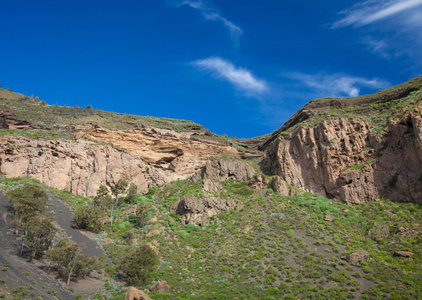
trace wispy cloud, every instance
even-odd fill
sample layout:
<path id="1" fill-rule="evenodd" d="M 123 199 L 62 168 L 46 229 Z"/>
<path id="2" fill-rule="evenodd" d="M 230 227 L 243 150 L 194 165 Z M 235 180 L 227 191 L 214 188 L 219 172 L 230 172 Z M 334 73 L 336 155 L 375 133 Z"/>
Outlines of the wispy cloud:
<path id="1" fill-rule="evenodd" d="M 336 28 L 350 26 L 354 26 L 358 27 L 367 25 L 399 14 L 405 12 L 412 17 L 414 24 L 412 25 L 422 25 L 422 18 L 419 13 L 418 17 L 414 16 L 415 11 L 411 10 L 422 5 L 422 0 L 392 0 L 386 1 L 371 0 L 367 1 L 361 2 L 348 9 L 340 13 L 346 16 L 332 24 L 332 28 Z"/>
<path id="2" fill-rule="evenodd" d="M 203 17 L 207 20 L 219 22 L 228 29 L 233 40 L 238 43 L 239 38 L 243 32 L 241 28 L 232 22 L 227 19 L 220 13 L 216 10 L 210 7 L 204 2 L 201 0 L 185 0 L 183 1 L 178 1 L 177 4 L 179 6 L 183 6 L 185 5 L 200 11 Z"/>
<path id="3" fill-rule="evenodd" d="M 388 59 L 402 57 L 403 68 L 415 69 L 416 71 L 422 64 L 422 53 L 420 50 L 422 46 L 422 0 L 367 0 L 358 3 L 351 7 L 339 13 L 342 17 L 337 21 L 331 24 L 331 29 L 337 29 L 349 27 L 353 28 L 362 35 L 360 42 L 366 45 L 368 49 L 384 58 Z"/>
<path id="4" fill-rule="evenodd" d="M 218 57 L 212 57 L 205 59 L 195 61 L 191 64 L 203 70 L 209 72 L 213 75 L 229 82 L 237 88 L 245 92 L 259 94 L 268 91 L 268 84 L 263 80 L 256 78 L 252 73 L 252 72 L 246 69 L 237 67 L 230 62 Z"/>
<path id="5" fill-rule="evenodd" d="M 346 96 L 353 96 L 351 97 L 359 96 L 361 88 L 365 87 L 375 89 L 383 89 L 388 87 L 389 83 L 383 80 L 375 78 L 376 79 L 368 79 L 359 77 L 355 77 L 342 74 L 318 74 L 312 75 L 300 73 L 290 73 L 286 75 L 293 79 L 300 81 L 308 87 L 316 91 L 319 95 L 335 97 Z"/>
<path id="6" fill-rule="evenodd" d="M 368 49 L 375 53 L 376 53 L 383 57 L 388 59 L 392 57 L 391 56 L 388 52 L 388 44 L 383 40 L 376 40 L 375 38 L 368 36 L 362 40 L 363 43 L 367 45 Z"/>

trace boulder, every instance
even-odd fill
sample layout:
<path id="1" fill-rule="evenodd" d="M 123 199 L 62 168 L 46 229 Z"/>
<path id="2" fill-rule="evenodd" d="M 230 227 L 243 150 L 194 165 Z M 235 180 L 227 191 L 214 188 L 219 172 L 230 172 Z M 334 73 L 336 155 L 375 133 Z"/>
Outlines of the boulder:
<path id="1" fill-rule="evenodd" d="M 142 291 L 137 289 L 133 287 L 130 287 L 127 292 L 125 296 L 125 300 L 152 300 L 149 296 Z"/>
<path id="2" fill-rule="evenodd" d="M 220 192 L 223 190 L 223 186 L 220 183 L 210 179 L 204 179 L 201 186 L 204 191 L 211 192 L 211 193 Z"/>
<path id="3" fill-rule="evenodd" d="M 325 221 L 333 222 L 332 221 L 336 218 L 334 216 L 330 215 L 326 215 L 325 217 Z"/>
<path id="4" fill-rule="evenodd" d="M 277 205 L 277 209 L 281 210 L 285 208 L 287 206 L 283 203 L 279 203 L 281 204 Z"/>
<path id="5" fill-rule="evenodd" d="M 389 227 L 386 223 L 380 222 L 374 222 L 373 227 L 369 230 L 368 235 L 371 238 L 376 241 L 384 239 L 388 237 L 389 235 Z"/>
<path id="6" fill-rule="evenodd" d="M 414 253 L 407 251 L 395 251 L 394 254 L 394 256 L 405 257 L 409 257 L 409 258 L 413 256 L 414 254 Z"/>
<path id="7" fill-rule="evenodd" d="M 205 226 L 209 224 L 208 218 L 217 214 L 222 211 L 232 210 L 239 209 L 240 205 L 233 199 L 223 199 L 215 197 L 209 197 L 200 199 L 193 197 L 185 197 L 180 200 L 175 202 L 172 207 L 170 211 L 185 216 L 180 220 L 185 224 L 192 223 L 198 225 Z"/>
<path id="8" fill-rule="evenodd" d="M 350 254 L 348 259 L 350 263 L 355 264 L 357 264 L 363 261 L 365 261 L 369 259 L 369 253 L 365 251 L 361 250 L 357 250 L 357 251 L 351 254 Z"/>
<path id="9" fill-rule="evenodd" d="M 169 293 L 170 291 L 170 286 L 166 283 L 168 282 L 164 281 L 159 280 L 159 281 L 155 283 L 153 287 L 150 288 L 150 292 L 157 291 L 160 293 Z"/>
<path id="10" fill-rule="evenodd" d="M 250 181 L 250 185 L 255 189 L 261 189 L 265 186 L 264 185 L 263 179 L 261 174 L 256 174 L 258 175 L 253 176 Z"/>
<path id="11" fill-rule="evenodd" d="M 282 196 L 288 196 L 289 194 L 289 187 L 286 181 L 284 181 L 281 177 L 276 175 L 277 176 L 274 176 L 271 183 L 271 187 L 276 193 L 281 195 Z"/>

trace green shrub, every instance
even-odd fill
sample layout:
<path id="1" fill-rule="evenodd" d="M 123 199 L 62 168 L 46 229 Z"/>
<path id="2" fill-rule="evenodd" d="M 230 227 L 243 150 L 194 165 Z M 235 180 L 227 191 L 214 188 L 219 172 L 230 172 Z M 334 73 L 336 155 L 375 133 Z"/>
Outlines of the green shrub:
<path id="1" fill-rule="evenodd" d="M 142 285 L 146 284 L 148 279 L 159 263 L 159 259 L 157 254 L 149 246 L 145 245 L 141 245 L 134 253 L 127 256 L 122 260 L 119 270 L 126 275 L 125 281 L 130 285 Z"/>
<path id="2" fill-rule="evenodd" d="M 98 232 L 102 230 L 104 223 L 103 224 L 104 213 L 102 209 L 98 207 L 91 205 L 85 205 L 79 207 L 75 210 L 74 221 L 75 225 L 80 229 L 89 230 L 89 231 Z"/>

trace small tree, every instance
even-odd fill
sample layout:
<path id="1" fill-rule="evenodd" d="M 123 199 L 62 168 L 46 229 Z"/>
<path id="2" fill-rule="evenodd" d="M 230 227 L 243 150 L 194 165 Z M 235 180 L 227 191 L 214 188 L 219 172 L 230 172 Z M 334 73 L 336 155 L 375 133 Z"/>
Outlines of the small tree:
<path id="1" fill-rule="evenodd" d="M 114 218 L 114 212 L 117 208 L 118 207 L 119 195 L 124 194 L 126 191 L 128 186 L 128 182 L 122 179 L 120 179 L 115 185 L 112 189 L 112 193 L 115 198 L 113 206 L 111 210 L 111 216 L 110 221 L 111 225 L 112 225 Z"/>
<path id="2" fill-rule="evenodd" d="M 91 258 L 82 254 L 80 247 L 76 244 L 72 243 L 67 239 L 63 239 L 57 244 L 55 249 L 47 251 L 45 255 L 45 259 L 49 261 L 58 266 L 59 272 L 66 280 L 67 285 L 70 285 L 70 281 L 72 276 L 80 277 L 84 277 L 90 273 L 94 268 L 97 261 L 95 257 Z"/>
<path id="3" fill-rule="evenodd" d="M 38 215 L 29 221 L 28 224 L 26 233 L 23 238 L 26 245 L 30 248 L 29 261 L 30 263 L 35 256 L 41 256 L 51 245 L 57 229 L 53 226 L 51 218 Z"/>
<path id="4" fill-rule="evenodd" d="M 138 224 L 140 227 L 144 227 L 148 223 L 149 217 L 148 215 L 150 210 L 150 206 L 147 204 L 143 202 L 142 202 L 137 205 L 137 206 L 135 214 L 138 222 Z"/>
<path id="5" fill-rule="evenodd" d="M 94 198 L 94 203 L 98 206 L 104 208 L 111 206 L 110 211 L 110 221 L 111 225 L 113 224 L 115 212 L 119 206 L 119 196 L 123 194 L 127 191 L 128 186 L 128 182 L 122 179 L 121 179 L 111 188 L 111 193 L 114 198 L 114 200 L 110 197 L 109 191 L 106 186 L 102 186 L 97 190 L 97 194 Z M 132 192 L 133 194 L 133 187 Z"/>
<path id="6" fill-rule="evenodd" d="M 106 208 L 112 203 L 112 199 L 110 195 L 109 196 L 109 191 L 106 186 L 102 185 L 97 191 L 96 195 L 94 198 L 94 204 L 99 207 Z"/>
<path id="7" fill-rule="evenodd" d="M 136 204 L 137 202 L 137 186 L 133 183 L 131 183 L 128 190 L 127 196 L 126 200 L 127 198 L 128 203 L 132 204 Z"/>
<path id="8" fill-rule="evenodd" d="M 13 218 L 13 222 L 21 231 L 25 231 L 26 223 L 31 219 L 38 213 L 43 213 L 47 210 L 45 206 L 47 202 L 48 198 L 46 193 L 40 186 L 33 184 L 28 184 L 23 187 L 20 187 L 7 193 L 10 198 L 9 200 L 12 205 L 13 211 L 11 215 Z"/>
<path id="9" fill-rule="evenodd" d="M 135 252 L 127 256 L 122 260 L 119 270 L 126 275 L 126 280 L 129 285 L 133 285 L 137 286 L 146 284 L 149 277 L 155 270 L 159 262 L 158 256 L 151 247 L 145 245 L 141 245 Z"/>
<path id="10" fill-rule="evenodd" d="M 46 209 L 45 205 L 46 205 L 48 198 L 46 193 L 39 185 L 31 184 L 26 184 L 24 187 L 20 187 L 7 193 L 10 198 L 9 200 L 14 211 L 10 214 L 13 218 L 12 223 L 16 226 L 16 230 L 23 235 L 21 250 L 21 256 L 23 252 L 25 237 L 31 229 L 30 235 L 32 235 L 26 239 L 30 241 L 40 234 L 34 231 L 38 228 L 36 228 L 35 220 L 39 221 L 43 219 L 42 215 L 45 213 Z M 31 250 L 30 260 L 32 260 L 32 248 Z"/>

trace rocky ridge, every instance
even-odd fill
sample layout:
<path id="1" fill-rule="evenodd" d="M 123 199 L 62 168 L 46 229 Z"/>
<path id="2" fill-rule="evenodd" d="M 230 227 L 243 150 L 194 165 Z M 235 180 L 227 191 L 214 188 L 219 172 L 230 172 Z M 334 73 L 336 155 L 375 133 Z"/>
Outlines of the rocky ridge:
<path id="1" fill-rule="evenodd" d="M 149 187 L 192 176 L 193 180 L 212 178 L 222 181 L 227 180 L 249 181 L 255 172 L 250 166 L 235 159 L 218 160 L 212 157 L 220 156 L 245 159 L 263 156 L 264 165 L 285 181 L 277 181 L 271 186 L 282 194 L 289 194 L 289 189 L 286 184 L 339 201 L 358 204 L 379 197 L 385 197 L 395 200 L 422 202 L 422 153 L 421 97 L 422 76 L 391 89 L 371 95 L 345 99 L 327 98 L 313 100 L 303 107 L 280 128 L 271 134 L 251 139 L 222 139 L 192 122 L 181 121 L 182 130 L 173 130 L 167 126 L 177 122 L 167 119 L 161 123 L 154 119 L 154 123 L 165 125 L 160 128 L 136 123 L 140 117 L 131 115 L 127 117 L 119 115 L 119 127 L 114 129 L 95 123 L 72 124 L 73 113 L 79 113 L 87 120 L 94 116 L 98 119 L 111 117 L 106 112 L 43 106 L 62 114 L 60 120 L 68 122 L 64 131 L 75 139 L 36 140 L 17 136 L 4 137 L 0 142 L 0 171 L 5 177 L 26 176 L 38 179 L 47 184 L 83 196 L 92 196 L 100 185 L 113 186 L 121 177 L 138 185 L 138 192 L 146 193 Z M 32 123 L 26 120 L 37 120 L 45 113 L 40 105 L 30 103 L 37 107 L 38 116 L 23 119 L 4 109 L 0 115 L 0 127 L 5 129 L 47 132 L 54 127 L 42 127 L 43 122 Z M 207 181 L 204 187 L 212 192 L 221 189 L 212 181 Z M 387 117 L 381 112 L 400 110 L 407 113 L 392 114 Z M 254 188 L 263 188 L 268 185 L 258 180 Z M 22 95 L 17 94 L 18 102 L 22 102 Z M 7 104 L 12 100 L 0 98 Z"/>

